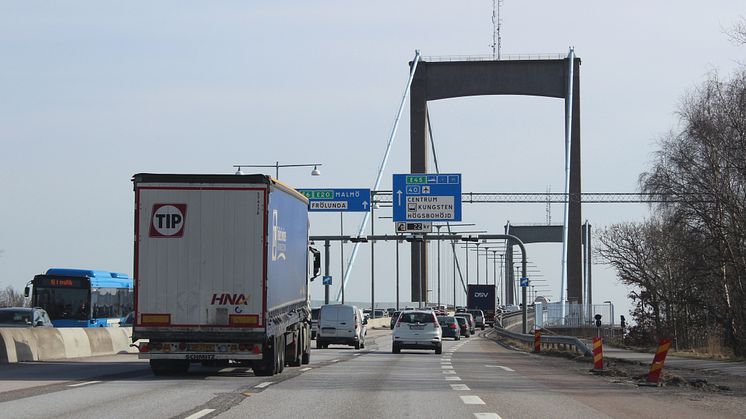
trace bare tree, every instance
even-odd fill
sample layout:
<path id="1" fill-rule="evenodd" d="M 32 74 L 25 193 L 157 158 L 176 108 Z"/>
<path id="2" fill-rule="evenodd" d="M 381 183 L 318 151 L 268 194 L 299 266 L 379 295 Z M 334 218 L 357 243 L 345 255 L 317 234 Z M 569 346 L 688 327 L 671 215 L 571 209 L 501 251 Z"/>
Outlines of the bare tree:
<path id="1" fill-rule="evenodd" d="M 738 44 L 746 44 L 746 18 L 742 17 L 739 21 L 734 24 L 730 29 L 726 31 L 726 34 L 731 41 Z"/>
<path id="2" fill-rule="evenodd" d="M 23 294 L 15 290 L 12 286 L 7 286 L 4 290 L 0 290 L 0 307 L 22 307 L 26 305 L 26 299 Z"/>
<path id="3" fill-rule="evenodd" d="M 711 282 L 717 285 L 706 298 L 712 298 L 712 314 L 722 327 L 729 345 L 738 353 L 746 353 L 746 313 L 743 309 L 746 298 L 746 168 L 746 69 L 742 69 L 729 80 L 722 80 L 714 73 L 702 86 L 687 97 L 680 109 L 681 131 L 664 139 L 651 170 L 640 177 L 643 192 L 651 192 L 686 198 L 658 205 L 656 210 L 680 222 L 685 230 L 696 233 L 700 242 L 696 251 L 700 254 L 709 253 L 706 262 Z"/>

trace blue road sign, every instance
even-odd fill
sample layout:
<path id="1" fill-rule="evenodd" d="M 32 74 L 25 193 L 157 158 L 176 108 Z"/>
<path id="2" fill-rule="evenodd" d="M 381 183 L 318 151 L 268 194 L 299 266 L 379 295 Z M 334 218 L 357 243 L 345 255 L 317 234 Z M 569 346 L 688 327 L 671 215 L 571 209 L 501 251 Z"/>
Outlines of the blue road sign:
<path id="1" fill-rule="evenodd" d="M 322 281 L 322 285 L 332 285 L 332 276 L 323 276 Z"/>
<path id="2" fill-rule="evenodd" d="M 520 280 L 520 286 L 523 287 L 528 287 L 529 285 L 529 278 L 527 277 L 521 277 Z"/>
<path id="3" fill-rule="evenodd" d="M 461 221 L 461 174 L 393 174 L 393 220 L 399 222 L 409 222 L 436 221 L 440 222 L 455 221 Z"/>
<path id="4" fill-rule="evenodd" d="M 309 199 L 309 211 L 316 212 L 366 212 L 370 211 L 371 193 L 370 189 L 362 189 L 358 188 L 352 189 L 337 189 L 328 188 L 324 189 L 299 189 L 298 191 Z"/>

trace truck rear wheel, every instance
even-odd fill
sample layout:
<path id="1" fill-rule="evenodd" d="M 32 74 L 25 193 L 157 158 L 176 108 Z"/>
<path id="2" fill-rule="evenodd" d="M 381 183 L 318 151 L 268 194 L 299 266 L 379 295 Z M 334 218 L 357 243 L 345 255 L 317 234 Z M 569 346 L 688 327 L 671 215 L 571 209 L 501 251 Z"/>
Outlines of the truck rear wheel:
<path id="1" fill-rule="evenodd" d="M 285 335 L 284 334 L 277 338 L 277 345 L 278 349 L 277 353 L 278 357 L 277 364 L 277 369 L 276 373 L 279 374 L 283 372 L 285 365 L 286 343 Z"/>
<path id="2" fill-rule="evenodd" d="M 262 360 L 253 366 L 253 371 L 256 376 L 271 376 L 275 374 L 277 370 L 277 363 L 278 357 L 277 342 L 277 338 L 269 338 L 265 343 Z"/>
<path id="3" fill-rule="evenodd" d="M 290 362 L 289 360 L 288 365 L 290 366 L 297 367 L 302 364 L 301 354 L 305 345 L 306 336 L 304 332 L 304 328 L 297 331 L 297 336 L 293 345 L 291 345 L 292 349 Z"/>

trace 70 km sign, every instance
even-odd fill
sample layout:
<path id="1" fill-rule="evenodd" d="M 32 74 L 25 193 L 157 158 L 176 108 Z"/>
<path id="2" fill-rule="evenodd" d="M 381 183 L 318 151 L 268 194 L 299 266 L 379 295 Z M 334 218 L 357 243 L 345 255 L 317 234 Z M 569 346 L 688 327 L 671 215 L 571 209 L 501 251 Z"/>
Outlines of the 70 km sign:
<path id="1" fill-rule="evenodd" d="M 461 174 L 394 174 L 393 179 L 393 221 L 438 221 L 442 222 L 453 221 L 461 221 Z"/>

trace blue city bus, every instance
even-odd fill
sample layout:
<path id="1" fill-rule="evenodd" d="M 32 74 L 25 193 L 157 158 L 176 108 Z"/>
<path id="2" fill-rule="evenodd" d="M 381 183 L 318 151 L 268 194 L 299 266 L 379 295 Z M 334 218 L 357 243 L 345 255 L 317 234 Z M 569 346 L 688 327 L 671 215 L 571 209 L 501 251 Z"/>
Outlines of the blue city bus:
<path id="1" fill-rule="evenodd" d="M 51 268 L 44 274 L 36 275 L 31 282 L 33 286 L 32 299 L 32 306 L 42 308 L 47 311 L 52 322 L 55 327 L 98 327 L 117 326 L 133 309 L 133 280 L 128 275 L 114 272 L 80 269 Z"/>

